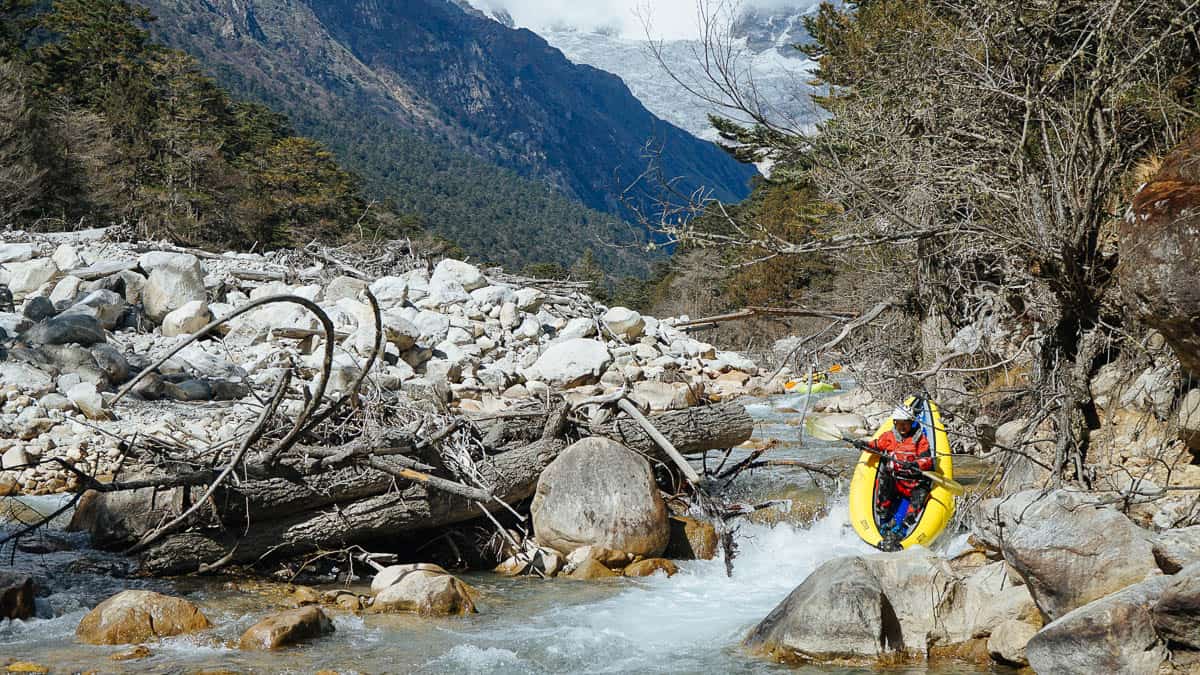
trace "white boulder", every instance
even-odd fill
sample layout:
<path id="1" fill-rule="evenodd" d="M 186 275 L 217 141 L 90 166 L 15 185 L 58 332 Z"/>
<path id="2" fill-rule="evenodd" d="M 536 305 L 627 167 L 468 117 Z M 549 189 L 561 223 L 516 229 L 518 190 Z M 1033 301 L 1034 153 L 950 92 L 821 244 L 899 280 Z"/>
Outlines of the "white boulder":
<path id="1" fill-rule="evenodd" d="M 182 335 L 191 335 L 207 325 L 212 319 L 212 315 L 206 303 L 202 300 L 196 300 L 187 303 L 166 315 L 163 319 L 161 329 L 164 337 L 172 337 Z"/>
<path id="2" fill-rule="evenodd" d="M 596 382 L 612 360 L 612 356 L 603 342 L 582 338 L 557 341 L 538 357 L 534 364 L 525 373 L 526 378 L 565 388 Z"/>

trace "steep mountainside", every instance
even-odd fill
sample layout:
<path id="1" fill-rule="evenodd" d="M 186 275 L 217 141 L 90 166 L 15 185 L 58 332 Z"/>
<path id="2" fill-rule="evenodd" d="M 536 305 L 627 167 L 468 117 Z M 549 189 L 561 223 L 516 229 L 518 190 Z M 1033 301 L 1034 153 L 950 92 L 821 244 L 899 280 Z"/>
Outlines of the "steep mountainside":
<path id="1" fill-rule="evenodd" d="M 509 236 L 504 223 L 486 223 L 471 214 L 471 206 L 514 222 L 531 207 L 529 191 L 483 190 L 461 174 L 487 174 L 478 158 L 543 181 L 592 208 L 615 214 L 621 210 L 620 191 L 646 168 L 645 144 L 663 148 L 662 169 L 666 175 L 683 178 L 683 187 L 708 186 L 722 199 L 745 196 L 753 168 L 738 164 L 713 144 L 700 141 L 649 114 L 618 78 L 590 67 L 574 65 L 535 34 L 467 13 L 445 0 L 171 0 L 150 0 L 146 3 L 161 18 L 154 29 L 167 41 L 200 57 L 226 85 L 284 109 L 304 132 L 327 141 L 379 191 L 430 217 L 432 227 L 459 241 L 469 250 L 511 262 L 533 259 L 521 249 L 555 248 L 549 259 L 569 264 L 583 249 L 616 237 L 615 226 L 595 227 L 601 217 L 569 211 L 552 193 L 538 196 L 542 213 L 560 211 L 579 226 L 570 229 L 526 228 L 517 236 Z M 425 194 L 419 201 L 409 195 L 414 189 Z M 616 254 L 596 250 L 601 259 Z M 445 145 L 461 152 L 445 153 Z"/>
<path id="2" fill-rule="evenodd" d="M 729 116 L 729 111 L 705 102 L 672 78 L 673 72 L 691 88 L 717 95 L 715 88 L 705 80 L 699 65 L 702 46 L 697 40 L 676 39 L 659 41 L 654 46 L 642 35 L 623 34 L 606 26 L 566 25 L 558 20 L 541 25 L 528 26 L 576 63 L 585 64 L 619 75 L 645 106 L 656 115 L 700 137 L 714 140 L 718 137 L 708 120 L 710 114 Z M 793 6 L 764 9 L 746 8 L 738 14 L 729 28 L 736 54 L 735 69 L 745 92 L 756 91 L 772 118 L 795 127 L 801 127 L 816 121 L 818 113 L 810 98 L 811 87 L 807 83 L 813 63 L 793 45 L 810 41 L 801 19 L 815 8 L 815 3 L 798 2 Z M 480 4 L 479 15 L 490 15 L 498 22 L 511 24 L 514 19 L 502 10 L 493 9 L 483 0 L 477 0 Z"/>

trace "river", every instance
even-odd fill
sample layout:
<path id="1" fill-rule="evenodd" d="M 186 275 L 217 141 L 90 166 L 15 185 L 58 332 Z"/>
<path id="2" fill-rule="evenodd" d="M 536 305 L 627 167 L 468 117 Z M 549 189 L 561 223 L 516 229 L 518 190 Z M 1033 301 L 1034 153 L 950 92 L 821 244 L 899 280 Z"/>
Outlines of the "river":
<path id="1" fill-rule="evenodd" d="M 269 610 L 272 599 L 257 593 L 253 584 L 209 580 L 172 582 L 118 578 L 125 564 L 119 557 L 88 551 L 88 564 L 76 562 L 79 551 L 17 555 L 17 566 L 49 575 L 50 595 L 40 600 L 42 619 L 0 622 L 0 667 L 8 657 L 47 665 L 55 672 L 149 672 L 176 673 L 219 670 L 243 672 L 482 673 L 642 672 L 721 673 L 796 672 L 746 654 L 738 647 L 744 635 L 819 564 L 836 556 L 872 552 L 848 526 L 844 496 L 821 508 L 821 493 L 804 471 L 788 467 L 761 469 L 738 479 L 733 492 L 749 501 L 778 497 L 793 497 L 796 507 L 786 514 L 763 512 L 739 528 L 733 577 L 726 577 L 723 561 L 683 561 L 676 576 L 590 582 L 506 578 L 482 571 L 461 576 L 482 593 L 477 616 L 435 619 L 404 616 L 333 614 L 337 633 L 309 645 L 268 654 L 241 652 L 231 646 L 242 632 Z M 120 589 L 135 587 L 188 594 L 218 627 L 202 635 L 169 639 L 151 646 L 152 656 L 134 661 L 113 662 L 110 657 L 129 648 L 84 646 L 74 643 L 74 628 L 90 606 Z M 842 447 L 817 441 L 798 442 L 797 413 L 779 412 L 803 401 L 775 398 L 749 407 L 758 422 L 757 439 L 780 439 L 780 446 L 769 451 L 772 457 L 835 462 L 847 468 L 854 459 Z M 951 664 L 891 669 L 882 672 L 944 674 L 981 671 L 977 666 Z M 798 668 L 805 673 L 846 673 L 858 670 L 829 667 Z M 738 449 L 731 462 L 746 453 Z"/>

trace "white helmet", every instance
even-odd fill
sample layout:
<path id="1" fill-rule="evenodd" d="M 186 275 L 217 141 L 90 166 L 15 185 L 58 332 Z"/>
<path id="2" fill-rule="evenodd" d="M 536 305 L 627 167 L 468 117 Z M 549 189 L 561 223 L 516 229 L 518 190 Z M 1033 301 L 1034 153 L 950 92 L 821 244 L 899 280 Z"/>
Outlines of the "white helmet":
<path id="1" fill-rule="evenodd" d="M 891 417 L 893 421 L 912 421 L 915 419 L 912 411 L 905 405 L 898 405 L 893 411 Z"/>

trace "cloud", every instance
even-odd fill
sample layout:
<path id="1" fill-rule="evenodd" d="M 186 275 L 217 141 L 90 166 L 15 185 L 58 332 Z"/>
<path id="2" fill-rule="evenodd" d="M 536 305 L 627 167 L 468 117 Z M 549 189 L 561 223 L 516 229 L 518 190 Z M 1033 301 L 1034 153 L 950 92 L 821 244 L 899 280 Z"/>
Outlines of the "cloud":
<path id="1" fill-rule="evenodd" d="M 568 27 L 583 31 L 609 30 L 631 39 L 645 36 L 647 24 L 655 38 L 674 39 L 697 37 L 698 31 L 697 0 L 469 0 L 474 6 L 487 10 L 504 9 L 511 14 L 517 25 L 535 30 L 557 27 Z M 811 8 L 817 4 L 817 0 L 749 0 L 741 6 L 765 9 Z M 705 0 L 715 7 L 721 0 Z"/>

